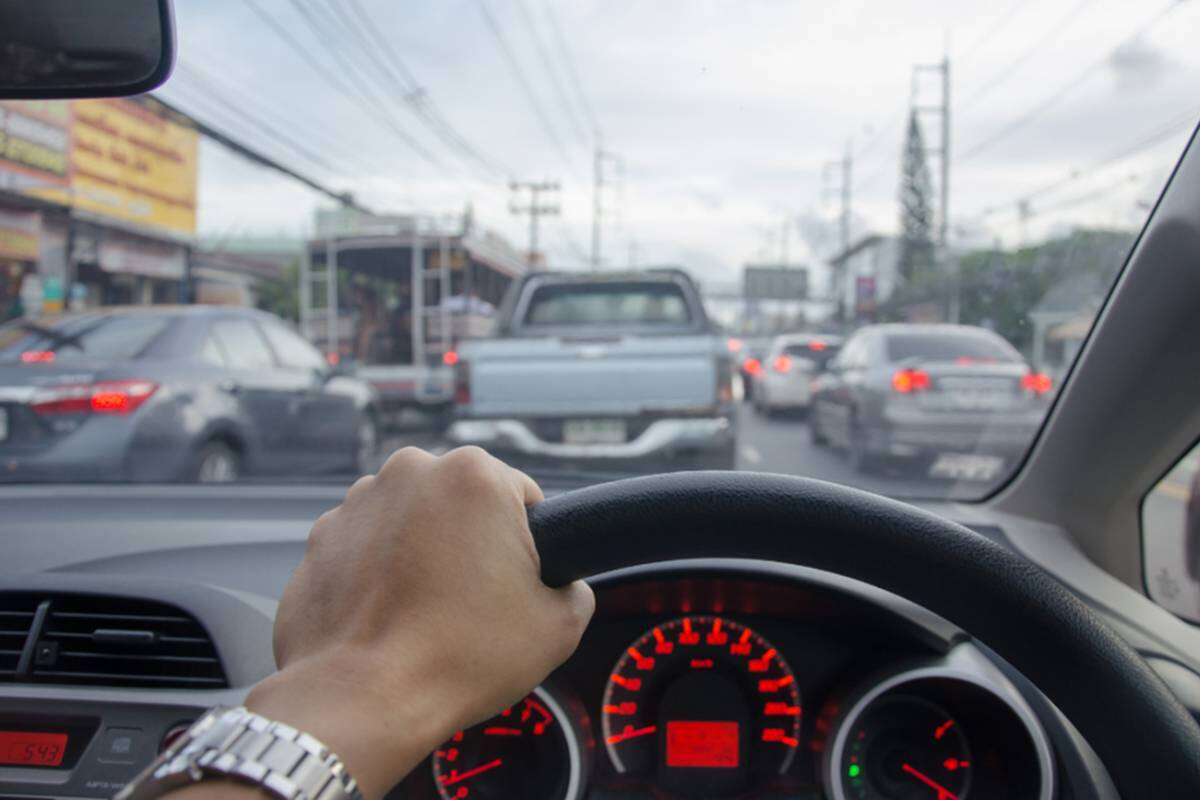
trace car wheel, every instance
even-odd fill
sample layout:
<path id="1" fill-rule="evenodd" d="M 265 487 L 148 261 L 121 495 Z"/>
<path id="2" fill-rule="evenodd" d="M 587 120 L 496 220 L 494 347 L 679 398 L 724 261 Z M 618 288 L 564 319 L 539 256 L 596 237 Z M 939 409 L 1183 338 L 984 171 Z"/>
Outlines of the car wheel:
<path id="1" fill-rule="evenodd" d="M 853 422 L 850 433 L 849 452 L 850 464 L 855 471 L 864 474 L 874 473 L 878 468 L 877 457 L 871 453 L 867 445 L 865 433 L 859 424 Z"/>
<path id="2" fill-rule="evenodd" d="M 376 459 L 379 447 L 379 436 L 378 425 L 374 414 L 366 411 L 359 421 L 356 431 L 355 469 L 360 474 L 365 474 L 377 468 Z"/>
<path id="3" fill-rule="evenodd" d="M 230 483 L 236 481 L 240 474 L 241 460 L 239 454 L 226 443 L 219 441 L 210 441 L 203 446 L 197 454 L 191 474 L 191 480 L 198 483 Z"/>
<path id="4" fill-rule="evenodd" d="M 820 425 L 820 415 L 817 408 L 814 403 L 811 409 L 808 418 L 810 439 L 815 446 L 823 447 L 828 445 L 829 441 Z"/>

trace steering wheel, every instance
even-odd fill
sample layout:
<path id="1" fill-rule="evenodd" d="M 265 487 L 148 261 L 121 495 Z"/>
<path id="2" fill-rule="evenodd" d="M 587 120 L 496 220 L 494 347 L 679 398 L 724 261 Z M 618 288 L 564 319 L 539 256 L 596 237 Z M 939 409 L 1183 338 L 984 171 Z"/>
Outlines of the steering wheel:
<path id="1" fill-rule="evenodd" d="M 683 472 L 601 484 L 554 497 L 531 509 L 528 519 L 542 560 L 542 578 L 551 587 L 618 568 L 667 560 L 708 557 L 761 559 L 819 568 L 866 582 L 916 602 L 970 632 L 1029 678 L 1075 725 L 1100 756 L 1122 797 L 1200 798 L 1200 728 L 1147 664 L 1092 611 L 1037 566 L 962 526 L 916 508 L 858 490 L 809 479 L 751 473 Z"/>

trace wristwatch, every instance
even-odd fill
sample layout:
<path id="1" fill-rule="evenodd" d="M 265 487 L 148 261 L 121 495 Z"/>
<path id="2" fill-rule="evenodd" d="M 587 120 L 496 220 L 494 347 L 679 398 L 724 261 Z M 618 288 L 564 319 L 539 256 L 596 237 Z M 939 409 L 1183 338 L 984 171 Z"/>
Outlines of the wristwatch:
<path id="1" fill-rule="evenodd" d="M 208 779 L 230 779 L 257 787 L 282 800 L 362 800 L 361 792 L 339 758 L 313 737 L 283 723 L 275 722 L 240 707 L 234 708 L 216 707 L 198 720 L 139 775 L 115 795 L 115 800 L 154 800 L 169 791 Z"/>

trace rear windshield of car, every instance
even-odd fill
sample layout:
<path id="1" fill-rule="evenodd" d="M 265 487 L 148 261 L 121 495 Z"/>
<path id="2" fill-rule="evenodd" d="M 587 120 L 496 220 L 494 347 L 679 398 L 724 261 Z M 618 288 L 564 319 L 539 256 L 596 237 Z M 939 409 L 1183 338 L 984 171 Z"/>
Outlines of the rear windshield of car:
<path id="1" fill-rule="evenodd" d="M 840 350 L 840 346 L 819 342 L 799 343 L 785 346 L 783 353 L 789 357 L 807 359 L 815 363 L 819 368 L 823 368 Z"/>
<path id="2" fill-rule="evenodd" d="M 1018 361 L 1018 356 L 1002 342 L 983 336 L 957 334 L 948 332 L 912 334 L 891 334 L 886 337 L 886 348 L 889 361 L 898 362 L 912 359 L 925 362 L 999 362 L 1012 363 Z"/>
<path id="3" fill-rule="evenodd" d="M 686 326 L 692 322 L 691 313 L 681 288 L 673 283 L 657 283 L 574 284 L 541 286 L 534 291 L 525 314 L 524 324 L 532 326 Z"/>
<path id="4" fill-rule="evenodd" d="M 96 315 L 55 319 L 27 319 L 14 321 L 0 328 L 0 361 L 34 363 L 90 362 L 130 359 L 140 354 L 169 325 L 170 317 L 154 314 L 125 315 Z"/>

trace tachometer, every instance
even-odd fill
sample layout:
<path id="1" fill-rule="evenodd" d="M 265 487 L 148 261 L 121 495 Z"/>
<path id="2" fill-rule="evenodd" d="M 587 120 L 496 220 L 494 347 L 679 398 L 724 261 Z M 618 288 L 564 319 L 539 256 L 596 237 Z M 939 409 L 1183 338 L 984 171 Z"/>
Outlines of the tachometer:
<path id="1" fill-rule="evenodd" d="M 792 671 L 774 646 L 749 628 L 718 616 L 698 615 L 679 618 L 654 627 L 628 647 L 612 670 L 603 700 L 602 725 L 606 747 L 615 769 L 622 774 L 652 776 L 658 785 L 677 795 L 709 797 L 738 794 L 765 777 L 786 771 L 798 747 L 801 715 L 800 694 Z"/>
<path id="2" fill-rule="evenodd" d="M 578 800 L 582 793 L 582 759 L 577 735 L 565 713 L 551 695 L 539 687 L 522 701 L 493 718 L 468 730 L 459 732 L 435 752 L 432 761 L 433 781 L 442 800 L 521 800 L 534 797 L 549 800 Z"/>

